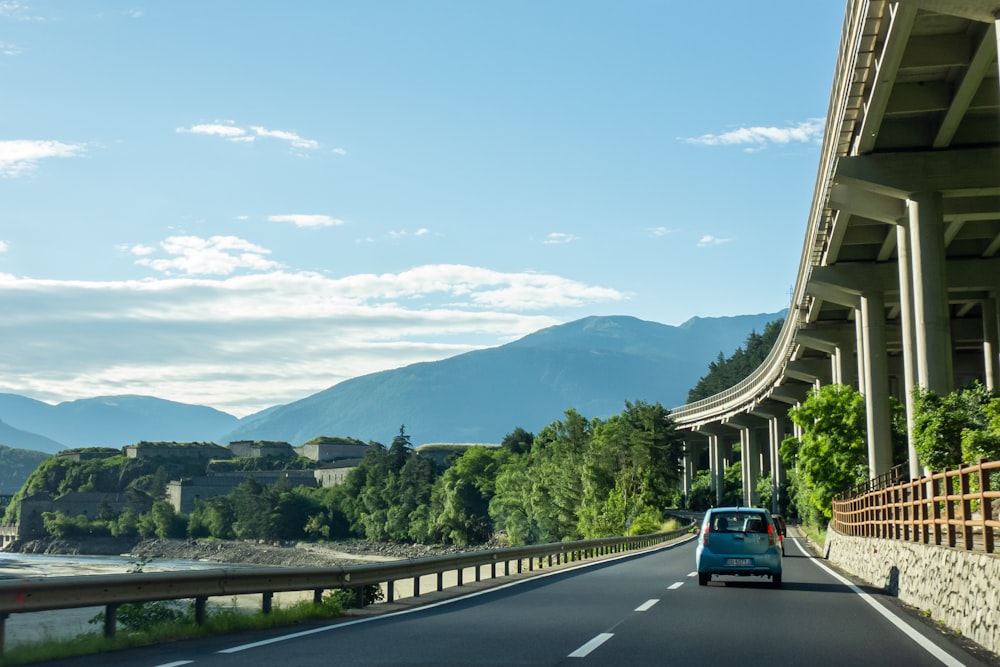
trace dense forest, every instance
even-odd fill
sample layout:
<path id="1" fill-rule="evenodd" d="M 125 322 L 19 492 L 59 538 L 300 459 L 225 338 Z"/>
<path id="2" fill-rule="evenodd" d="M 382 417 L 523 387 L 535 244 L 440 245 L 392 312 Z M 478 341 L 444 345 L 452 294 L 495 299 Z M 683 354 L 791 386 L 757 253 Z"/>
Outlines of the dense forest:
<path id="1" fill-rule="evenodd" d="M 753 331 L 748 335 L 745 345 L 739 348 L 727 359 L 720 350 L 717 360 L 709 364 L 709 372 L 698 381 L 688 394 L 687 402 L 691 403 L 708 397 L 723 391 L 737 384 L 748 376 L 763 363 L 773 346 L 780 332 L 783 320 L 775 320 L 766 325 L 762 334 Z"/>
<path id="2" fill-rule="evenodd" d="M 29 476 L 49 455 L 41 452 L 9 447 L 0 444 L 0 495 L 8 495 L 13 494 L 20 489 Z"/>

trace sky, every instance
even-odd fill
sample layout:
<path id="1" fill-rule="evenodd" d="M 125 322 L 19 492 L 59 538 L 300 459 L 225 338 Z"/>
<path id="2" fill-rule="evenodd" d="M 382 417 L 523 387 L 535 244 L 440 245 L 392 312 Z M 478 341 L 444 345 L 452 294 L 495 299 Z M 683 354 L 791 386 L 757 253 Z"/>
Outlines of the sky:
<path id="1" fill-rule="evenodd" d="M 353 377 L 507 343 L 543 328 L 595 315 L 626 315 L 673 326 L 697 318 L 776 312 L 788 306 L 805 235 L 844 14 L 844 1 L 712 2 L 573 0 L 160 1 L 0 0 L 0 390 L 52 403 L 98 396 L 137 394 L 214 407 L 239 417 L 305 397 Z"/>

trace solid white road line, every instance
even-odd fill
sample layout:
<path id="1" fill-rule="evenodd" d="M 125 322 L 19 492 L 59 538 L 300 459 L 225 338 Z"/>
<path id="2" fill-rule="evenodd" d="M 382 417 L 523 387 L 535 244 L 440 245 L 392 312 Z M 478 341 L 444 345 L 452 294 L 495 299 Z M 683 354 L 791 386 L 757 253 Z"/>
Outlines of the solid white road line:
<path id="1" fill-rule="evenodd" d="M 660 600 L 656 599 L 650 599 L 635 609 L 634 611 L 639 612 L 645 612 L 656 604 Z"/>
<path id="2" fill-rule="evenodd" d="M 683 586 L 684 582 L 676 582 L 674 583 L 668 587 L 668 590 L 675 590 Z"/>
<path id="3" fill-rule="evenodd" d="M 613 633 L 601 633 L 573 652 L 569 654 L 569 658 L 583 658 L 590 654 L 594 650 L 613 637 Z"/>
<path id="4" fill-rule="evenodd" d="M 953 657 L 915 630 L 894 613 L 883 606 L 872 597 L 835 571 L 825 565 L 817 558 L 800 544 L 797 539 L 793 542 L 803 554 L 812 560 L 814 564 L 845 585 L 901 631 L 911 640 L 945 665 L 949 667 L 962 667 L 963 663 Z"/>

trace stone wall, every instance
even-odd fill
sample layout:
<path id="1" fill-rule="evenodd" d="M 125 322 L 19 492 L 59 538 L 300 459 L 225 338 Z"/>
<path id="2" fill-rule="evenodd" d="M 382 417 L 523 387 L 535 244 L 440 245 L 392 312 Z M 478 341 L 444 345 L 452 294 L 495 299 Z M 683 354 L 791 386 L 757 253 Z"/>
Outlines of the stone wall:
<path id="1" fill-rule="evenodd" d="M 829 528 L 827 533 L 826 552 L 828 560 L 871 585 L 886 589 L 907 604 L 930 613 L 931 617 L 995 653 L 1000 651 L 1000 555 L 875 538 L 846 537 Z"/>

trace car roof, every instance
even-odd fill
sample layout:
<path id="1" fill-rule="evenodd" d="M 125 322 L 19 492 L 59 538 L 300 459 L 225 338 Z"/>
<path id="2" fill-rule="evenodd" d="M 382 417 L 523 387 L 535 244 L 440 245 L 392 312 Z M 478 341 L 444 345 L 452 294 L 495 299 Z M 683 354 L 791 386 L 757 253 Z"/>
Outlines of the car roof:
<path id="1" fill-rule="evenodd" d="M 767 513 L 767 510 L 763 508 L 744 506 L 732 506 L 728 507 L 721 507 L 709 508 L 708 513 L 733 512 L 748 512 Z"/>

